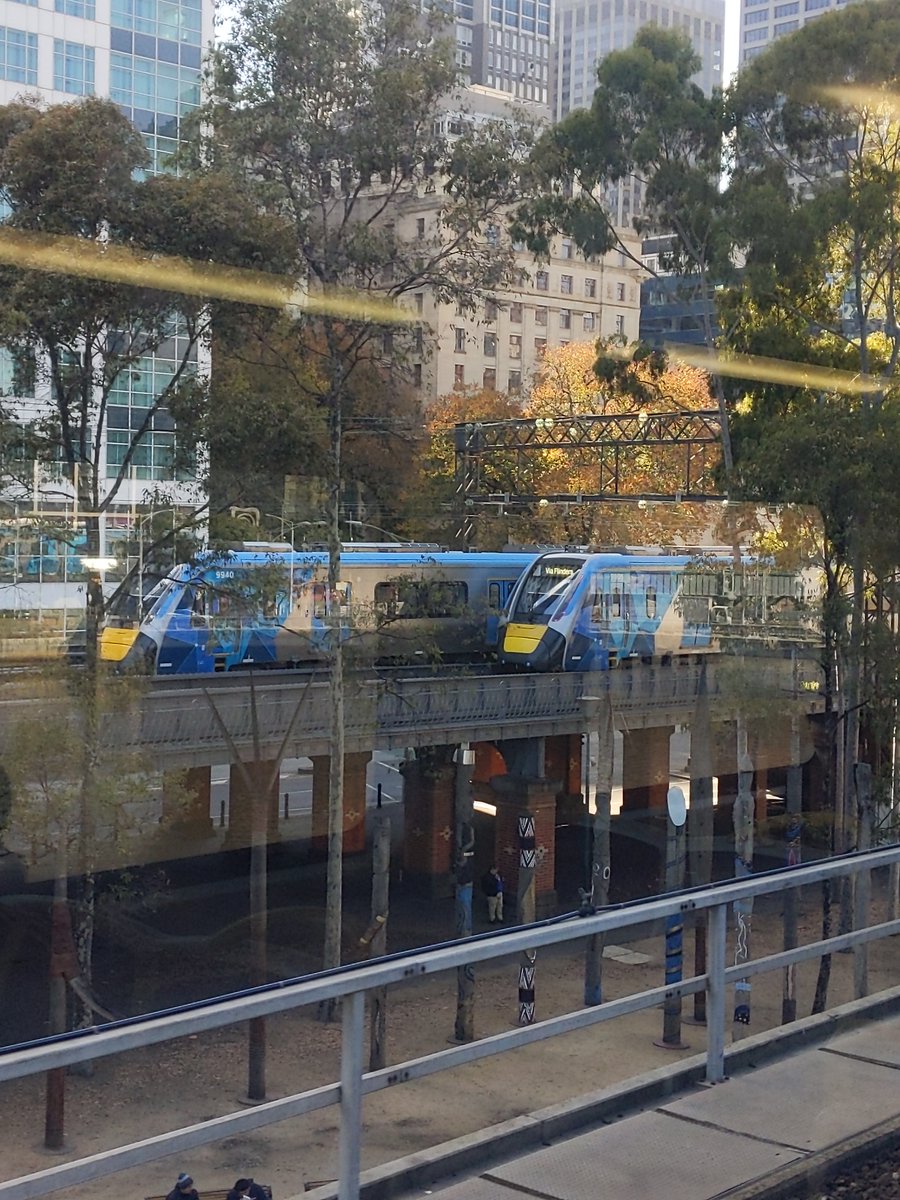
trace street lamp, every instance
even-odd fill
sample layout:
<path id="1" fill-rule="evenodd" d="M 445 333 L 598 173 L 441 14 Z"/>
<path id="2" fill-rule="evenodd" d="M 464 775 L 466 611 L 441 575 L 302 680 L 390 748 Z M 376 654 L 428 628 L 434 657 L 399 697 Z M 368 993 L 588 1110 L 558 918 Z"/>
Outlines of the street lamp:
<path id="1" fill-rule="evenodd" d="M 402 539 L 393 533 L 369 522 L 348 518 L 347 524 L 350 530 L 350 540 L 353 541 L 353 526 L 373 529 L 396 542 L 402 542 Z"/>
<path id="2" fill-rule="evenodd" d="M 149 512 L 134 522 L 133 530 L 137 532 L 138 546 L 138 603 L 137 624 L 140 625 L 143 617 L 143 586 L 144 564 L 144 546 L 143 527 L 156 516 L 166 512 L 172 513 L 173 561 L 176 553 L 176 544 L 175 540 L 177 509 L 171 505 L 160 509 L 151 508 Z"/>

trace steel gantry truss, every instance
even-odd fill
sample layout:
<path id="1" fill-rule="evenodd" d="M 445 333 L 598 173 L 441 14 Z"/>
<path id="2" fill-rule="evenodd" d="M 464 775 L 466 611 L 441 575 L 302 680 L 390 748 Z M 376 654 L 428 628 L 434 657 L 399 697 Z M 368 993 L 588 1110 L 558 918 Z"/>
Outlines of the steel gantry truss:
<path id="1" fill-rule="evenodd" d="M 459 516 L 458 535 L 464 546 L 472 536 L 476 508 L 502 505 L 504 509 L 522 510 L 544 501 L 555 503 L 589 503 L 614 500 L 708 500 L 724 498 L 715 486 L 713 474 L 719 459 L 708 448 L 721 444 L 720 416 L 716 410 L 680 411 L 584 415 L 554 418 L 525 418 L 492 422 L 459 423 L 454 430 L 457 511 Z M 594 464 L 598 470 L 598 487 L 596 492 L 546 495 L 533 494 L 526 482 L 524 470 L 528 456 L 552 450 L 595 453 Z M 676 487 L 661 493 L 631 488 L 628 472 L 627 452 L 636 448 L 679 448 L 682 452 L 679 462 L 680 478 Z M 515 486 L 504 493 L 485 491 L 485 465 L 502 454 L 514 455 Z"/>

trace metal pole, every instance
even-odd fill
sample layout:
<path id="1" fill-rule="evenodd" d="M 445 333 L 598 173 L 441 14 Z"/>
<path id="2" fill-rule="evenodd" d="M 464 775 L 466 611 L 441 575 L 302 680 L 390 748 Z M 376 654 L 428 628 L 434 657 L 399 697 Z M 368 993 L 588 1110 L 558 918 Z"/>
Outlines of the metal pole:
<path id="1" fill-rule="evenodd" d="M 871 848 L 873 824 L 872 785 L 872 772 L 870 764 L 860 761 L 855 767 L 854 776 L 857 798 L 858 820 L 858 850 L 863 853 Z M 857 874 L 854 892 L 854 931 L 860 931 L 869 925 L 871 890 L 871 874 L 869 870 L 863 870 Z M 856 943 L 853 948 L 854 964 L 854 992 L 856 1000 L 868 996 L 868 943 Z"/>
<path id="2" fill-rule="evenodd" d="M 532 924 L 535 919 L 535 819 L 533 814 L 521 814 L 518 819 L 519 863 L 517 902 L 517 918 L 520 925 Z M 521 955 L 518 978 L 519 1025 L 527 1025 L 535 1022 L 535 974 L 536 950 L 524 950 Z"/>
<path id="3" fill-rule="evenodd" d="M 456 936 L 461 939 L 472 935 L 473 916 L 474 825 L 471 778 L 475 755 L 467 743 L 460 743 L 456 753 L 455 801 L 456 888 L 455 895 Z M 474 996 L 475 974 L 473 964 L 465 964 L 457 968 L 457 1003 L 454 1036 L 456 1042 L 468 1042 L 474 1039 Z"/>
<path id="4" fill-rule="evenodd" d="M 385 955 L 387 947 L 387 924 L 389 908 L 389 883 L 391 836 L 390 817 L 382 807 L 381 783 L 378 787 L 373 842 L 373 871 L 371 901 L 372 934 L 369 943 L 370 957 L 377 958 Z M 387 987 L 373 988 L 371 995 L 369 1068 L 372 1072 L 386 1066 L 386 1019 Z"/>
<path id="5" fill-rule="evenodd" d="M 789 822 L 785 832 L 786 850 L 786 863 L 788 867 L 799 865 L 802 857 L 801 839 L 802 831 L 802 769 L 799 764 L 799 719 L 795 716 L 792 720 L 791 739 L 791 762 L 787 769 L 786 790 L 786 810 Z M 784 915 L 783 948 L 788 951 L 798 945 L 798 889 L 788 889 L 784 895 Z M 783 969 L 782 1024 L 796 1020 L 797 1011 L 796 988 L 796 964 L 791 964 Z"/>
<path id="6" fill-rule="evenodd" d="M 677 985 L 683 980 L 683 916 L 680 912 L 667 916 L 665 924 L 665 984 L 669 991 L 663 1004 L 663 1040 L 654 1043 L 663 1048 L 684 1049 L 686 1045 L 681 1038 L 682 997 Z M 685 837 L 686 803 L 681 788 L 671 787 L 668 794 L 666 869 L 665 887 L 667 893 L 679 891 L 684 887 L 685 862 Z"/>
<path id="7" fill-rule="evenodd" d="M 707 937 L 707 1053 L 706 1082 L 711 1083 L 721 1082 L 725 1079 L 724 1062 L 724 1035 L 726 998 L 724 973 L 725 969 L 727 920 L 725 905 L 718 905 L 709 910 Z"/>
<path id="8" fill-rule="evenodd" d="M 691 886 L 709 886 L 712 876 L 713 829 L 713 793 L 710 713 L 706 667 L 705 662 L 700 668 L 697 696 L 690 745 L 690 809 L 688 815 L 688 847 Z M 706 921 L 701 917 L 694 920 L 694 974 L 699 976 L 706 972 Z M 697 992 L 693 1000 L 693 1021 L 698 1024 L 706 1024 L 706 992 Z"/>
<path id="9" fill-rule="evenodd" d="M 613 774 L 614 736 L 611 701 L 608 691 L 603 701 L 598 726 L 597 770 L 590 889 L 588 899 L 591 909 L 605 907 L 609 902 L 610 868 L 610 809 Z M 593 934 L 587 941 L 585 955 L 584 1005 L 589 1006 L 602 1003 L 602 962 L 606 934 Z"/>
<path id="10" fill-rule="evenodd" d="M 735 878 L 745 878 L 752 874 L 754 845 L 754 825 L 753 764 L 747 752 L 747 736 L 743 721 L 738 722 L 738 793 L 734 803 L 733 818 L 735 845 Z M 751 899 L 735 901 L 735 967 L 749 959 L 753 904 Z M 734 1024 L 740 1027 L 749 1025 L 751 1017 L 751 982 L 746 978 L 737 980 L 735 987 Z"/>
<path id="11" fill-rule="evenodd" d="M 358 1200 L 360 1191 L 360 1150 L 362 1118 L 362 1089 L 365 992 L 354 992 L 344 998 L 342 1011 L 341 1096 L 341 1120 L 339 1158 L 338 1200 Z"/>

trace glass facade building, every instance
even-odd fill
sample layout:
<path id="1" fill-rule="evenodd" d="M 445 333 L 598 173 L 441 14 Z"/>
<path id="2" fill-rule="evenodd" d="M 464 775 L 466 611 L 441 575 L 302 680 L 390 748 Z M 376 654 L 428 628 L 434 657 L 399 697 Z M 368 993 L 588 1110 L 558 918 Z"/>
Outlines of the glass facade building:
<path id="1" fill-rule="evenodd" d="M 773 0 L 742 0 L 739 33 L 739 44 L 738 63 L 747 62 L 758 56 L 766 47 L 779 38 L 796 30 L 822 13 L 843 7 L 847 0 L 790 0 L 778 3 Z"/>
<path id="2" fill-rule="evenodd" d="M 517 99 L 547 107 L 550 101 L 550 81 L 551 39 L 553 24 L 552 0 L 457 0 L 455 9 L 456 23 L 457 61 L 471 83 L 495 89 Z"/>

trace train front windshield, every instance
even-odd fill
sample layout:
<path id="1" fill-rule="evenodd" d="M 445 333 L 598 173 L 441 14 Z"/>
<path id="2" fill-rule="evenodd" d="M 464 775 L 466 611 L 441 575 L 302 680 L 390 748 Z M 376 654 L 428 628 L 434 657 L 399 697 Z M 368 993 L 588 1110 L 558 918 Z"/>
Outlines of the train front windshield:
<path id="1" fill-rule="evenodd" d="M 529 570 L 510 616 L 510 621 L 516 623 L 547 624 L 584 562 L 583 558 L 555 558 L 551 559 L 538 559 Z"/>

